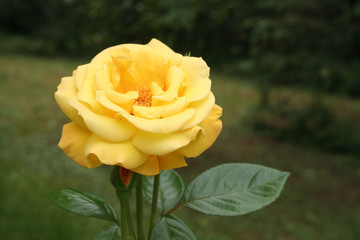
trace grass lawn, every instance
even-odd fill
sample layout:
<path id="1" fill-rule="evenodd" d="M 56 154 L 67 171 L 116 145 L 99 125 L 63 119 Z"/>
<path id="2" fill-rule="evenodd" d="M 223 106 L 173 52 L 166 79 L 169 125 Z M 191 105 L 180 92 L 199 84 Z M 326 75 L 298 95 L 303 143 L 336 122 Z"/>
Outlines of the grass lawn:
<path id="1" fill-rule="evenodd" d="M 254 163 L 292 172 L 283 192 L 277 201 L 260 211 L 237 217 L 224 217 L 208 216 L 184 208 L 174 213 L 185 221 L 200 240 L 269 239 L 285 240 L 300 239 L 332 239 L 337 240 L 360 239 L 360 161 L 359 156 L 333 154 L 319 150 L 315 147 L 307 148 L 286 143 L 277 142 L 254 134 L 247 127 L 240 124 L 242 118 L 258 97 L 252 83 L 215 73 L 212 77 L 214 91 L 218 104 L 224 108 L 223 120 L 224 130 L 214 146 L 197 159 L 188 159 L 189 167 L 177 170 L 187 184 L 201 172 L 220 163 L 235 162 Z M 46 192 L 67 187 L 74 188 L 101 196 L 118 208 L 117 200 L 108 178 L 111 168 L 105 166 L 90 170 L 79 167 L 64 154 L 57 146 L 62 126 L 68 120 L 55 103 L 53 95 L 61 77 L 70 75 L 77 65 L 87 62 L 64 59 L 54 59 L 16 55 L 0 55 L 0 233 L 1 239 L 12 240 L 58 240 L 70 239 L 83 240 L 91 239 L 98 232 L 111 224 L 104 221 L 78 216 L 64 211 L 50 203 L 46 197 Z M 360 121 L 360 103 L 350 99 L 330 96 L 325 99 L 339 117 L 354 122 Z M 306 92 L 288 89 L 276 89 L 273 97 L 283 94 L 292 94 L 296 100 L 306 97 Z"/>

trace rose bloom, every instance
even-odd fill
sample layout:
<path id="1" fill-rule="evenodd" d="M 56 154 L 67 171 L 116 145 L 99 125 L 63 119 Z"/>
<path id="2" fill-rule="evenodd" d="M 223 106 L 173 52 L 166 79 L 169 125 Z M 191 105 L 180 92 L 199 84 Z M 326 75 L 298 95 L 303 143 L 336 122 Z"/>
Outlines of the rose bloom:
<path id="1" fill-rule="evenodd" d="M 149 176 L 158 174 L 160 170 L 164 170 L 187 166 L 184 157 L 195 157 L 199 155 L 212 145 L 218 136 L 222 128 L 222 123 L 219 119 L 223 110 L 215 104 L 215 99 L 211 89 L 211 81 L 209 77 L 209 68 L 202 58 L 183 56 L 175 52 L 158 40 L 154 39 L 145 45 L 133 44 L 124 44 L 108 48 L 96 55 L 89 64 L 81 65 L 74 71 L 71 77 L 63 77 L 55 95 L 56 102 L 72 122 L 64 125 L 59 146 L 67 155 L 80 165 L 87 168 L 95 168 L 102 164 L 115 165 Z"/>

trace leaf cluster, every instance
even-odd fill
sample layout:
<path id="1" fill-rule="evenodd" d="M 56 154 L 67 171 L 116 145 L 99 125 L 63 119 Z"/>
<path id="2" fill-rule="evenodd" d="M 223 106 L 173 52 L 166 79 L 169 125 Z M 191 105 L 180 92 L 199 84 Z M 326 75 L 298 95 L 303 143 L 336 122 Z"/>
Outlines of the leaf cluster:
<path id="1" fill-rule="evenodd" d="M 233 163 L 220 165 L 204 172 L 192 181 L 186 188 L 181 178 L 174 170 L 161 171 L 160 176 L 160 180 L 159 195 L 157 203 L 157 207 L 160 213 L 160 217 L 157 221 L 151 236 L 152 240 L 162 239 L 181 240 L 191 240 L 196 239 L 195 235 L 185 223 L 172 213 L 183 206 L 206 214 L 222 216 L 234 216 L 246 214 L 260 209 L 274 201 L 279 195 L 290 173 L 280 171 L 263 166 L 250 164 Z M 105 201 L 93 195 L 70 189 L 64 189 L 47 194 L 49 199 L 57 205 L 71 212 L 84 216 L 97 218 L 117 223 L 116 225 L 109 227 L 95 236 L 94 240 L 121 240 L 120 224 L 117 216 L 112 206 Z M 151 203 L 151 197 L 153 193 L 154 177 L 143 177 L 143 194 L 146 200 Z"/>

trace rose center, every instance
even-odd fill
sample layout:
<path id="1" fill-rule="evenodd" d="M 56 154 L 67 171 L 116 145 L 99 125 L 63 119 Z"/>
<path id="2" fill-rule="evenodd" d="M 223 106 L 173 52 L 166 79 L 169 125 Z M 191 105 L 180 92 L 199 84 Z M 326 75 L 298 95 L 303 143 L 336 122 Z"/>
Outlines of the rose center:
<path id="1" fill-rule="evenodd" d="M 152 104 L 152 94 L 150 89 L 148 89 L 141 87 L 138 91 L 139 96 L 135 101 L 134 105 L 139 106 L 143 106 L 150 107 Z"/>

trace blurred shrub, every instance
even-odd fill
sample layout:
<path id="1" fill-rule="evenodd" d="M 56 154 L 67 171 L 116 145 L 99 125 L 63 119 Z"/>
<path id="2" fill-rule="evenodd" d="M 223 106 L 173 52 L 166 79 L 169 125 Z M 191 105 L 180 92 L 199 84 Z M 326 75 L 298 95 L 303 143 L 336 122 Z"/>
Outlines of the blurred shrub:
<path id="1" fill-rule="evenodd" d="M 36 38 L 22 35 L 11 35 L 3 33 L 0 32 L 0 52 L 3 53 L 7 53 L 30 54 L 53 54 L 57 53 L 57 49 L 56 51 L 54 44 L 47 44 L 46 40 L 40 38 Z"/>
<path id="2" fill-rule="evenodd" d="M 248 73 L 270 84 L 286 84 L 319 89 L 324 91 L 340 93 L 356 97 L 360 96 L 360 77 L 359 70 L 360 56 L 356 53 L 360 52 L 360 0 L 270 0 L 266 1 L 260 0 L 249 1 L 243 0 L 210 0 L 206 1 L 194 0 L 177 1 L 173 0 L 99 0 L 95 1 L 77 0 L 1 0 L 0 5 L 0 32 L 12 35 L 23 35 L 35 39 L 35 48 L 30 44 L 4 39 L 10 46 L 3 44 L 8 49 L 26 49 L 30 52 L 54 54 L 54 52 L 74 56 L 93 55 L 106 47 L 127 42 L 147 43 L 152 37 L 159 38 L 178 52 L 183 53 L 190 51 L 195 56 L 203 56 L 212 66 L 229 65 L 237 72 Z M 23 47 L 14 47 L 15 42 Z"/>
<path id="3" fill-rule="evenodd" d="M 354 97 L 360 97 L 360 56 L 355 52 L 360 52 L 360 2 L 355 0 L 344 1 L 340 0 L 322 0 L 316 1 L 306 0 L 301 2 L 294 0 L 283 0 L 281 1 L 256 1 L 252 13 L 241 22 L 241 29 L 248 29 L 248 50 L 244 58 L 238 59 L 227 67 L 230 72 L 250 74 L 260 80 L 262 84 L 298 86 L 328 92 L 338 93 Z"/>
<path id="4" fill-rule="evenodd" d="M 315 146 L 329 151 L 338 152 L 342 152 L 356 154 L 360 154 L 360 142 L 359 133 L 355 133 L 351 125 L 338 121 L 328 107 L 323 104 L 322 100 L 315 96 L 311 100 L 300 105 L 293 102 L 285 98 L 267 105 L 259 105 L 252 109 L 245 121 L 251 126 L 254 131 L 263 134 L 268 137 L 280 140 L 288 141 L 309 146 Z"/>

